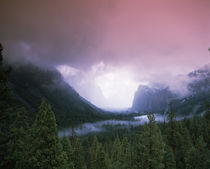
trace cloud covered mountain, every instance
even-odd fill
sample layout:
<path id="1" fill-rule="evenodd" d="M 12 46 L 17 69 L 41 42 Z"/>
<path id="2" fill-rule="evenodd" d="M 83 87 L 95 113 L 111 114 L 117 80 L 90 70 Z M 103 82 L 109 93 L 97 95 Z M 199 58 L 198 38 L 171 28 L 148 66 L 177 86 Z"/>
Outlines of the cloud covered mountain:
<path id="1" fill-rule="evenodd" d="M 140 85 L 135 95 L 133 103 L 132 110 L 136 112 L 141 112 L 152 111 L 159 112 L 166 109 L 168 104 L 172 99 L 176 97 L 176 95 L 172 93 L 169 89 L 170 88 L 156 88 Z"/>
<path id="2" fill-rule="evenodd" d="M 102 110 L 96 107 L 86 100 L 79 95 L 71 86 L 64 81 L 60 73 L 55 69 L 45 69 L 32 65 L 24 65 L 20 66 L 12 67 L 12 72 L 9 79 L 9 85 L 18 101 L 26 107 L 31 112 L 33 116 L 39 106 L 41 102 L 42 98 L 44 98 L 51 104 L 56 117 L 57 122 L 59 126 L 67 126 L 84 122 L 98 120 L 104 118 L 104 115 Z"/>
<path id="3" fill-rule="evenodd" d="M 208 65 L 207 65 L 199 69 L 189 73 L 187 77 L 191 80 L 190 81 L 187 86 L 188 92 L 185 96 L 181 96 L 168 88 L 162 88 L 143 86 L 139 86 L 138 90 L 136 91 L 133 103 L 132 110 L 136 112 L 143 112 L 152 111 L 158 113 L 163 113 L 168 110 L 168 106 L 169 102 L 173 102 L 173 110 L 178 114 L 184 115 L 197 114 L 201 113 L 205 110 L 206 106 L 210 99 L 210 66 Z"/>

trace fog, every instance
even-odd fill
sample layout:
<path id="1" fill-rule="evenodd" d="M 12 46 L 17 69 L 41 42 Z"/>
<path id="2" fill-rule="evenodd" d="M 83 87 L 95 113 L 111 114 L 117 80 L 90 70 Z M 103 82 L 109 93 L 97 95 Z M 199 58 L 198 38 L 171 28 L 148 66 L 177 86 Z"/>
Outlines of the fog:
<path id="1" fill-rule="evenodd" d="M 128 128 L 128 129 L 133 126 L 134 127 L 147 123 L 148 121 L 147 115 L 142 115 L 140 116 L 136 116 L 132 119 L 134 120 L 127 121 L 121 120 L 110 120 L 100 121 L 93 123 L 85 123 L 78 126 L 74 128 L 74 131 L 77 136 L 81 136 L 92 133 L 106 132 L 109 131 L 109 127 L 114 127 L 114 129 L 124 128 Z M 65 129 L 59 130 L 59 134 L 58 132 L 59 137 L 68 136 L 72 136 L 72 128 L 70 127 Z M 167 116 L 165 115 L 155 114 L 154 113 L 156 122 L 167 122 Z M 185 118 L 189 118 L 193 117 L 193 114 L 192 114 L 188 116 L 178 116 L 177 115 L 176 120 L 181 120 Z M 201 115 L 203 115 L 202 113 Z"/>
<path id="2" fill-rule="evenodd" d="M 79 126 L 74 129 L 76 135 L 79 136 L 85 135 L 91 133 L 103 132 L 107 131 L 106 127 L 111 126 L 115 127 L 115 129 L 118 128 L 128 128 L 132 126 L 136 126 L 144 124 L 146 122 L 148 122 L 148 119 L 146 115 L 144 116 L 134 117 L 134 120 L 130 121 L 116 120 L 110 120 L 100 121 L 93 123 L 85 123 Z M 66 129 L 60 130 L 58 135 L 61 137 L 65 135 L 67 136 L 71 136 L 72 134 L 72 128 L 68 128 Z"/>

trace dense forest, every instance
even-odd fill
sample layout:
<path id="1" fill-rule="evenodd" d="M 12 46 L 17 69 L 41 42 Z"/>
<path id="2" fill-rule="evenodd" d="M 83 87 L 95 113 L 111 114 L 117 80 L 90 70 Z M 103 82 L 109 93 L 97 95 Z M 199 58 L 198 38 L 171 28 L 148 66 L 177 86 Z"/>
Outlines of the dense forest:
<path id="1" fill-rule="evenodd" d="M 119 129 L 104 133 L 87 135 L 82 137 L 78 137 L 74 134 L 70 139 L 65 136 L 58 138 L 58 131 L 54 113 L 49 103 L 43 99 L 33 122 L 29 121 L 29 114 L 23 106 L 16 104 L 14 95 L 7 85 L 9 75 L 11 70 L 3 65 L 2 46 L 0 46 L 0 168 L 5 169 L 97 169 L 210 169 L 210 106 L 207 105 L 204 116 L 197 116 L 177 122 L 175 114 L 171 108 L 169 111 L 166 123 L 157 123 L 152 112 L 148 113 L 149 122 L 144 124 L 143 126 L 133 127 L 130 129 Z"/>

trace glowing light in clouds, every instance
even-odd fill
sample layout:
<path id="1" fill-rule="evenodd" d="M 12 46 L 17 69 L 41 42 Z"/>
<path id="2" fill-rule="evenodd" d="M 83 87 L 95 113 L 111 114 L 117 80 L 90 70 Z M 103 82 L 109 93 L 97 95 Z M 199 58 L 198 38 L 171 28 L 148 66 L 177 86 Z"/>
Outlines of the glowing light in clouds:
<path id="1" fill-rule="evenodd" d="M 72 76 L 76 75 L 79 71 L 76 69 L 72 67 L 64 65 L 60 66 L 58 66 L 57 69 L 61 72 L 65 79 L 66 76 Z"/>
<path id="2" fill-rule="evenodd" d="M 57 68 L 62 74 L 67 82 L 76 89 L 79 94 L 84 97 L 97 106 L 104 108 L 126 108 L 131 107 L 134 96 L 136 90 L 137 90 L 139 83 L 136 81 L 134 79 L 131 72 L 125 68 L 116 68 L 104 65 L 105 63 L 101 62 L 93 66 L 90 71 L 85 71 L 79 70 L 69 66 L 65 65 L 58 66 Z M 94 88 L 100 88 L 101 95 L 95 92 Z M 86 89 L 84 94 L 84 88 Z M 103 97 L 105 98 L 98 98 Z"/>
<path id="3" fill-rule="evenodd" d="M 114 70 L 116 71 L 112 72 L 105 73 L 95 78 L 95 82 L 100 88 L 104 96 L 107 100 L 110 107 L 121 108 L 130 107 L 132 104 L 133 99 L 135 91 L 137 90 L 138 84 L 138 83 L 133 80 L 131 74 L 125 70 Z"/>

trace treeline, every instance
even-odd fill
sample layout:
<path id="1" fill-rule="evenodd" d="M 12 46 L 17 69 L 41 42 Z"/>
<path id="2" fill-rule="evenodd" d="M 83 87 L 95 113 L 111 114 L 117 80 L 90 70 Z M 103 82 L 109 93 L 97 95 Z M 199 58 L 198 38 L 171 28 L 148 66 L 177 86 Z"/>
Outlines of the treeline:
<path id="1" fill-rule="evenodd" d="M 39 108 L 39 111 L 33 124 L 30 128 L 26 119 L 20 111 L 22 109 L 13 109 L 6 111 L 14 119 L 7 124 L 2 122 L 7 120 L 1 118 L 1 142 L 0 150 L 1 154 L 0 164 L 0 168 L 17 169 L 75 169 L 210 169 L 210 139 L 209 135 L 210 127 L 210 110 L 202 117 L 195 117 L 191 119 L 186 119 L 182 121 L 176 121 L 174 114 L 171 111 L 168 116 L 168 123 L 156 124 L 154 115 L 151 113 L 148 114 L 149 122 L 132 130 L 131 133 L 139 133 L 131 136 L 128 131 L 124 130 L 114 137 L 108 134 L 101 134 L 99 138 L 91 136 L 87 136 L 80 138 L 74 137 L 68 138 L 65 136 L 59 140 L 57 130 L 55 117 L 50 105 L 43 101 Z"/>
<path id="2" fill-rule="evenodd" d="M 130 129 L 123 129 L 117 132 L 100 134 L 99 137 L 87 136 L 79 138 L 75 136 L 70 138 L 64 137 L 59 139 L 55 117 L 50 105 L 43 100 L 39 108 L 36 118 L 31 125 L 28 119 L 28 114 L 24 108 L 13 103 L 15 99 L 7 84 L 10 69 L 4 67 L 2 63 L 3 59 L 1 54 L 2 48 L 0 44 L 0 168 L 5 169 L 210 169 L 210 112 L 209 105 L 203 117 L 198 117 L 177 121 L 173 112 L 169 111 L 167 123 L 156 123 L 153 113 L 148 113 L 149 123 Z"/>

